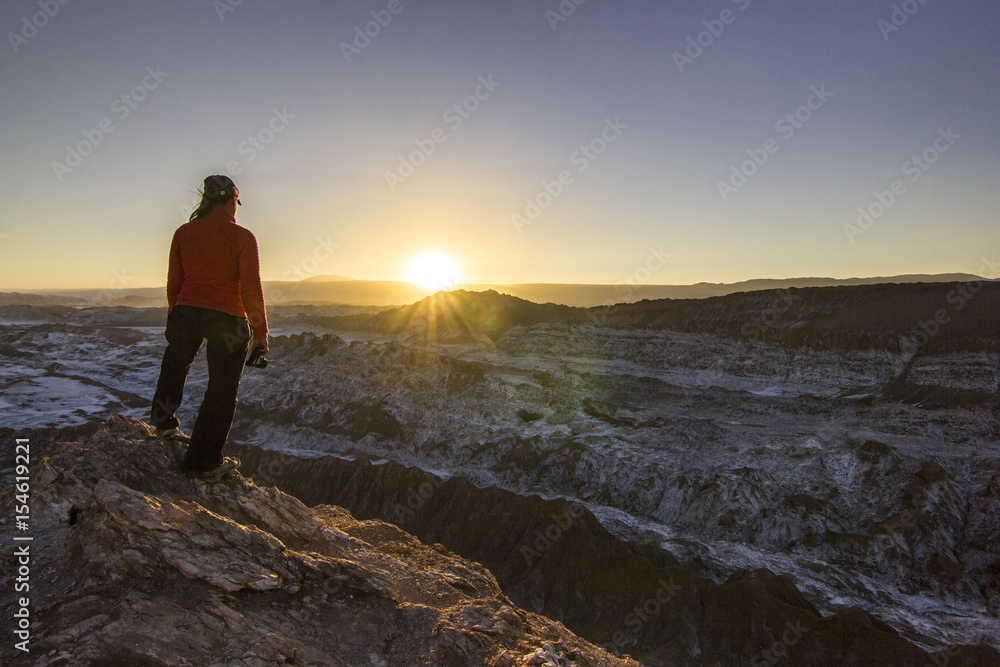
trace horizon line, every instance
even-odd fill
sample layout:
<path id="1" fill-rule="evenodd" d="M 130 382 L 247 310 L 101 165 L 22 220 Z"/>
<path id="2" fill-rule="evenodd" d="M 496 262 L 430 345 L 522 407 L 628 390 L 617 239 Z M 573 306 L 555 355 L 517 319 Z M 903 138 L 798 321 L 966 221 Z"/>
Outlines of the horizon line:
<path id="1" fill-rule="evenodd" d="M 673 288 L 694 287 L 703 285 L 722 286 L 738 285 L 744 283 L 770 281 L 776 282 L 826 280 L 843 282 L 862 280 L 890 280 L 902 278 L 939 278 L 951 276 L 960 276 L 986 282 L 999 280 L 965 272 L 930 273 L 907 273 L 891 275 L 867 276 L 853 276 L 845 278 L 837 278 L 829 276 L 799 276 L 779 278 L 765 277 L 750 278 L 731 282 L 721 282 L 701 281 L 690 283 L 625 283 L 620 281 L 615 283 L 581 282 L 458 282 L 440 287 L 436 291 L 449 291 L 461 289 L 465 287 L 489 287 L 548 286 L 571 287 L 613 287 L 625 285 L 632 288 L 652 288 L 669 287 Z M 76 287 L 42 287 L 16 288 L 0 287 L 0 293 L 40 294 L 44 292 L 78 292 L 108 291 L 118 293 L 146 290 L 166 290 L 166 284 L 148 286 L 111 288 L 98 286 Z M 324 274 L 297 281 L 266 279 L 262 280 L 262 284 L 281 284 L 366 283 L 388 283 L 412 285 L 418 287 L 424 287 L 413 281 L 398 279 L 378 279 L 339 277 L 329 280 L 316 280 L 326 275 L 336 274 Z M 933 282 L 948 282 L 939 280 Z"/>

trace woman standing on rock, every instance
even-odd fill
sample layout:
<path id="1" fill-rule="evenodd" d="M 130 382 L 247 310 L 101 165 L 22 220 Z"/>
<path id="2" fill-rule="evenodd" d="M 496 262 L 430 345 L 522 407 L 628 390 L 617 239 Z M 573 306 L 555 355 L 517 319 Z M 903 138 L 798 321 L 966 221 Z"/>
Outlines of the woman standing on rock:
<path id="1" fill-rule="evenodd" d="M 152 407 L 151 420 L 160 437 L 190 442 L 182 467 L 194 476 L 214 482 L 239 467 L 238 459 L 221 456 L 235 415 L 238 389 L 251 336 L 256 349 L 262 354 L 268 351 L 266 313 L 259 271 L 258 246 L 253 233 L 235 223 L 235 215 L 240 205 L 239 192 L 232 180 L 223 174 L 205 178 L 201 202 L 188 221 L 175 231 L 170 250 L 167 284 L 168 312 L 165 334 L 168 344 L 164 354 Z M 208 385 L 190 438 L 180 431 L 176 411 L 182 401 L 184 386 L 190 366 L 203 342 L 207 340 Z"/>

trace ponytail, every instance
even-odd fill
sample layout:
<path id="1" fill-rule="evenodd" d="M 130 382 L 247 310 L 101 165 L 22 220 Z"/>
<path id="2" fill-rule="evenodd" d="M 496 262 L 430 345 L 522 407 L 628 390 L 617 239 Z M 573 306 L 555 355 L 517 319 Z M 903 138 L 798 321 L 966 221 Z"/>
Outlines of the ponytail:
<path id="1" fill-rule="evenodd" d="M 239 196 L 239 192 L 232 179 L 224 175 L 212 175 L 205 178 L 202 189 L 199 193 L 202 198 L 197 208 L 190 214 L 189 222 L 205 216 L 228 200 Z"/>

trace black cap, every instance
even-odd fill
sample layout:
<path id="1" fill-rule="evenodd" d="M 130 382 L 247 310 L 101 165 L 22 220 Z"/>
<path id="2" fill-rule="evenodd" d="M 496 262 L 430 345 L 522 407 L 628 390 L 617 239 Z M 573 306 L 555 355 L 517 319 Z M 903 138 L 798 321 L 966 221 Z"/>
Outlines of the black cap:
<path id="1" fill-rule="evenodd" d="M 211 175 L 205 178 L 203 191 L 206 197 L 210 199 L 232 197 L 236 197 L 239 204 L 239 191 L 232 179 L 225 175 L 220 175 Z"/>

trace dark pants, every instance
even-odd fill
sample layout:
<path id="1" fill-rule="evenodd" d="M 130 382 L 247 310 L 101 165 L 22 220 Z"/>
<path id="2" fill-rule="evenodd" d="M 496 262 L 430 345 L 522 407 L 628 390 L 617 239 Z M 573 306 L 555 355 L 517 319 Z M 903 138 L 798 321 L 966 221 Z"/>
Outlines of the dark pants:
<path id="1" fill-rule="evenodd" d="M 152 406 L 151 421 L 156 428 L 170 429 L 180 426 L 175 412 L 182 402 L 184 386 L 189 369 L 203 342 L 207 339 L 207 355 L 209 382 L 191 436 L 191 440 L 183 465 L 186 469 L 200 471 L 211 470 L 222 463 L 222 450 L 228 437 L 236 409 L 238 389 L 250 340 L 250 332 L 247 319 L 208 309 L 178 305 L 168 315 L 165 334 L 168 344 L 163 357 L 160 374 Z"/>

